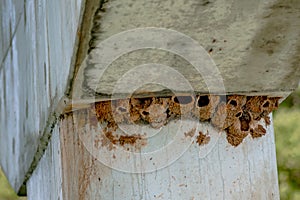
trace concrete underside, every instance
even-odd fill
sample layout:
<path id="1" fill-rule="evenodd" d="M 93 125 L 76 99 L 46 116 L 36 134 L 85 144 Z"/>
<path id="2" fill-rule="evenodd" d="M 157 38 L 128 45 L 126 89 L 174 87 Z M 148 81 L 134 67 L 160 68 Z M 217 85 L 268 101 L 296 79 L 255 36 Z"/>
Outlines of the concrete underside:
<path id="1" fill-rule="evenodd" d="M 82 63 L 78 76 L 74 78 L 74 89 L 72 97 L 74 101 L 78 100 L 108 97 L 112 95 L 116 97 L 131 95 L 132 88 L 122 81 L 129 80 L 134 81 L 138 84 L 140 93 L 149 93 L 149 97 L 154 92 L 160 95 L 165 93 L 164 89 L 170 89 L 174 92 L 185 92 L 187 89 L 171 79 L 172 75 L 164 69 L 153 70 L 154 66 L 150 63 L 158 63 L 173 68 L 189 82 L 194 92 L 199 93 L 218 93 L 237 94 L 257 94 L 283 96 L 293 90 L 298 86 L 300 74 L 299 66 L 300 58 L 300 43 L 298 39 L 300 32 L 300 2 L 296 0 L 263 0 L 249 1 L 245 0 L 185 1 L 137 1 L 131 0 L 121 1 L 111 0 L 103 4 L 102 8 L 96 12 L 93 23 L 92 36 L 89 46 L 90 53 Z M 209 56 L 216 65 L 216 70 L 211 69 L 213 64 L 200 66 L 200 72 L 194 69 L 196 56 L 188 57 L 184 52 L 194 53 L 190 46 L 183 46 L 186 41 L 179 36 L 172 36 L 171 33 L 143 32 L 131 33 L 131 37 L 114 35 L 121 32 L 139 28 L 146 28 L 153 27 L 171 29 L 190 37 L 208 53 L 201 58 L 204 63 Z M 147 76 L 143 76 L 142 72 L 138 73 L 138 66 L 149 63 Z M 153 78 L 159 70 L 160 75 L 159 80 L 169 80 L 168 85 L 163 85 L 164 81 L 160 82 Z M 160 85 L 145 86 L 149 81 L 158 81 Z M 212 81 L 221 78 L 223 89 Z M 111 55 L 114 59 L 108 60 L 113 63 L 105 63 Z M 172 51 L 178 45 L 181 51 Z M 137 44 L 140 40 L 145 40 L 143 44 Z M 114 53 L 109 51 L 110 47 Z M 135 49 L 136 45 L 140 49 Z M 106 64 L 110 64 L 106 69 Z"/>

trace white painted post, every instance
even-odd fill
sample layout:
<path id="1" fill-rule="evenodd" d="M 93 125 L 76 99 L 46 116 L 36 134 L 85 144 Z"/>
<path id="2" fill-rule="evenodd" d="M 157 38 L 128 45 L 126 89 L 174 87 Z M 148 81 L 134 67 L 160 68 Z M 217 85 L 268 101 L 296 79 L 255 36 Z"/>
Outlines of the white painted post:
<path id="1" fill-rule="evenodd" d="M 153 172 L 143 173 L 128 173 L 120 170 L 138 170 L 139 163 L 130 157 L 121 158 L 117 149 L 112 149 L 108 154 L 104 153 L 97 155 L 97 149 L 87 146 L 88 140 L 84 140 L 83 132 L 88 135 L 96 128 L 88 122 L 82 123 L 83 127 L 73 124 L 74 119 L 71 115 L 60 122 L 60 133 L 55 132 L 51 142 L 37 169 L 30 179 L 27 185 L 30 199 L 57 199 L 52 195 L 61 195 L 60 199 L 101 199 L 105 200 L 116 199 L 279 199 L 275 149 L 273 125 L 268 126 L 266 135 L 258 139 L 253 139 L 249 136 L 236 148 L 227 143 L 225 131 L 220 133 L 208 123 L 199 123 L 195 132 L 194 139 L 199 131 L 208 132 L 212 140 L 206 145 L 200 146 L 194 141 L 183 154 L 163 168 L 155 170 L 161 163 L 161 159 L 172 158 L 177 149 L 170 151 L 168 155 L 162 153 L 159 157 L 153 157 L 143 163 L 147 169 L 153 168 Z M 194 122 L 187 122 L 179 131 L 175 128 L 177 123 L 170 123 L 161 130 L 160 134 L 170 134 L 174 133 L 181 134 L 179 141 L 192 139 L 184 135 L 185 131 L 193 130 Z M 109 156 L 111 160 L 111 165 L 103 164 L 103 158 Z M 96 133 L 101 132 L 98 127 Z M 87 120 L 90 114 L 87 113 Z M 103 148 L 107 147 L 99 145 Z M 61 176 L 63 179 L 61 184 Z"/>
<path id="2" fill-rule="evenodd" d="M 78 28 L 80 24 L 82 5 L 84 5 L 83 1 L 79 0 L 56 0 L 50 1 L 36 0 L 1 0 L 0 5 L 0 91 L 0 160 L 1 166 L 7 177 L 11 185 L 17 193 L 26 194 L 26 181 L 37 164 L 39 159 L 43 155 L 43 151 L 47 146 L 51 131 L 51 127 L 55 122 L 55 116 L 62 111 L 61 108 L 64 104 L 64 96 L 68 86 L 68 78 L 73 71 L 72 66 L 75 59 L 74 52 L 76 52 Z"/>

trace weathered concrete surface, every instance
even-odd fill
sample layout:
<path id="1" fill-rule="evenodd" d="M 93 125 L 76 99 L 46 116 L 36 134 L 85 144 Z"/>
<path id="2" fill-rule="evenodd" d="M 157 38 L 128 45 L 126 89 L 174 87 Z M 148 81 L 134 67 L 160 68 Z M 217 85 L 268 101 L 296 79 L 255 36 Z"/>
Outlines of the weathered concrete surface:
<path id="1" fill-rule="evenodd" d="M 166 135 L 159 142 L 151 143 L 152 137 L 149 137 L 147 145 L 143 147 L 140 153 L 141 157 L 147 154 L 146 151 L 151 152 L 159 151 L 158 156 L 154 156 L 140 164 L 138 159 L 133 161 L 133 153 L 123 157 L 116 149 L 107 150 L 105 145 L 99 149 L 88 146 L 84 137 L 94 144 L 91 136 L 93 132 L 100 134 L 100 127 L 95 126 L 92 113 L 81 112 L 81 114 L 75 113 L 64 118 L 60 123 L 60 138 L 56 135 L 52 139 L 51 145 L 42 159 L 36 171 L 28 183 L 29 199 L 55 199 L 54 196 L 40 194 L 48 188 L 58 188 L 52 191 L 58 193 L 50 195 L 59 195 L 64 197 L 59 199 L 101 199 L 105 200 L 118 199 L 279 199 L 276 160 L 273 128 L 271 124 L 267 129 L 267 134 L 261 138 L 254 139 L 247 137 L 239 147 L 234 147 L 228 144 L 224 132 L 219 133 L 207 123 L 201 123 L 196 125 L 195 137 L 198 132 L 209 133 L 211 140 L 207 145 L 200 146 L 196 143 L 192 143 L 188 148 L 181 152 L 180 156 L 164 168 L 160 168 L 160 162 L 164 159 L 170 158 L 177 153 L 176 144 L 171 144 L 175 148 L 166 154 L 162 153 L 160 144 L 168 144 L 168 139 L 172 140 L 175 133 L 179 134 L 178 145 L 182 142 L 181 136 L 187 141 L 193 136 L 184 134 L 183 129 L 193 129 L 195 124 L 191 121 L 177 129 L 175 123 L 166 125 L 158 134 Z M 143 173 L 130 173 L 124 172 L 127 167 L 131 169 L 135 169 L 152 167 L 152 171 Z M 110 161 L 110 165 L 102 162 L 105 156 Z M 62 165 L 62 171 L 57 170 Z M 220 138 L 214 136 L 221 134 Z M 63 180 L 61 185 L 60 175 Z M 48 177 L 52 177 L 50 183 Z M 61 150 L 55 149 L 60 147 Z M 103 153 L 106 148 L 107 152 Z M 60 185 L 62 189 L 58 189 Z"/>
<path id="2" fill-rule="evenodd" d="M 5 0 L 0 3 L 1 22 L 0 35 L 0 59 L 1 63 L 0 70 L 0 125 L 1 129 L 0 134 L 0 159 L 2 168 L 7 176 L 10 183 L 17 192 L 24 181 L 25 175 L 28 171 L 32 163 L 37 150 L 38 145 L 44 145 L 48 142 L 41 143 L 40 138 L 43 138 L 45 129 L 47 126 L 51 129 L 50 125 L 53 121 L 52 114 L 59 110 L 58 105 L 65 93 L 72 63 L 74 63 L 73 56 L 76 51 L 75 43 L 82 9 L 82 0 L 70 0 L 64 1 L 56 0 L 52 1 L 34 0 L 21 1 L 17 0 Z"/>
<path id="3" fill-rule="evenodd" d="M 172 52 L 155 49 L 144 49 L 128 53 L 116 58 L 102 77 L 100 75 L 106 55 L 100 52 L 103 47 L 98 48 L 99 44 L 113 35 L 136 28 L 155 27 L 171 29 L 183 33 L 197 41 L 209 54 L 217 66 L 223 79 L 226 92 L 230 94 L 250 94 L 269 94 L 277 96 L 283 96 L 287 94 L 298 86 L 300 74 L 299 66 L 300 44 L 298 37 L 300 33 L 300 0 L 263 0 L 249 1 L 245 0 L 185 1 L 174 1 L 170 0 L 162 1 L 139 1 L 129 0 L 123 1 L 109 0 L 95 16 L 94 27 L 90 44 L 91 53 L 87 58 L 77 78 L 78 83 L 73 91 L 78 91 L 74 98 L 82 99 L 82 95 L 87 99 L 97 97 L 103 97 L 129 91 L 125 83 L 122 90 L 113 91 L 116 84 L 127 72 L 131 73 L 131 80 L 139 79 L 132 70 L 136 66 L 147 63 L 158 63 L 173 67 L 187 78 L 195 92 L 206 93 L 210 92 L 200 74 L 191 67 L 190 60 L 185 60 Z M 160 92 L 164 88 L 156 85 L 151 87 L 144 87 L 144 92 Z M 116 51 L 125 47 L 121 37 L 112 44 Z M 162 74 L 160 79 L 170 79 L 169 73 Z M 210 80 L 216 79 L 215 74 L 203 78 Z M 150 38 L 147 42 L 152 43 Z M 214 91 L 219 92 L 217 87 Z"/>

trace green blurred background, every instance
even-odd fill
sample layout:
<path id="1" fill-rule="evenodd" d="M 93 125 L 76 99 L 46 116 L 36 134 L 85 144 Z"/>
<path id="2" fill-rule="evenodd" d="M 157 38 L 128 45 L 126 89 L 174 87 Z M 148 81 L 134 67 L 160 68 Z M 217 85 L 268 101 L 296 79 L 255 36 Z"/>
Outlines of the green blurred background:
<path id="1" fill-rule="evenodd" d="M 300 200 L 300 87 L 286 99 L 280 106 L 278 110 L 274 112 L 274 123 L 276 142 L 277 160 L 279 177 L 280 193 L 282 200 Z M 19 198 L 13 191 L 9 185 L 4 175 L 0 170 L 0 200 L 21 200 L 26 198 Z"/>
<path id="2" fill-rule="evenodd" d="M 300 200 L 300 87 L 295 92 L 290 95 L 280 106 L 278 110 L 274 114 L 274 124 L 276 144 L 276 148 L 278 169 L 280 191 L 281 199 L 284 200 Z"/>

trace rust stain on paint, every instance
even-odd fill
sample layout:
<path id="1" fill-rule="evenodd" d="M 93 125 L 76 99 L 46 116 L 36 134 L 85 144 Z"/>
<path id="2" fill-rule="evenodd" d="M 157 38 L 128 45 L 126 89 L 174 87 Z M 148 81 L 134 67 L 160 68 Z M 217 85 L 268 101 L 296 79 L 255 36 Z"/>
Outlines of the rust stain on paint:
<path id="1" fill-rule="evenodd" d="M 199 146 L 203 145 L 208 144 L 210 140 L 210 137 L 207 132 L 207 134 L 202 134 L 204 133 L 200 131 L 198 137 L 197 135 L 197 140 L 196 141 L 199 145 Z"/>

